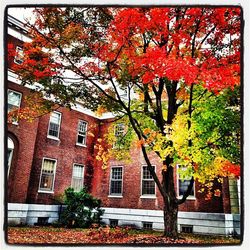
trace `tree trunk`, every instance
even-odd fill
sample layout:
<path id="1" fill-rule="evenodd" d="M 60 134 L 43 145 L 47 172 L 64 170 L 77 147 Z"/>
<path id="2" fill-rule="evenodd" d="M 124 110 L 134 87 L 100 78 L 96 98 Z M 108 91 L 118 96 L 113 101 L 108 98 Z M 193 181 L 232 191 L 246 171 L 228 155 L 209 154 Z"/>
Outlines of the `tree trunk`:
<path id="1" fill-rule="evenodd" d="M 174 239 L 178 238 L 177 217 L 178 213 L 178 205 L 174 205 L 168 204 L 167 205 L 168 201 L 165 201 L 164 210 L 164 236 L 174 238 Z"/>
<path id="2" fill-rule="evenodd" d="M 176 195 L 174 181 L 174 169 L 171 165 L 173 161 L 172 157 L 167 157 L 163 164 L 167 166 L 167 169 L 162 171 L 162 183 L 164 190 L 167 194 L 163 197 L 164 199 L 164 211 L 163 209 L 164 215 L 164 236 L 170 237 L 173 238 L 177 238 L 178 236 L 177 223 L 178 205 L 176 201 Z"/>

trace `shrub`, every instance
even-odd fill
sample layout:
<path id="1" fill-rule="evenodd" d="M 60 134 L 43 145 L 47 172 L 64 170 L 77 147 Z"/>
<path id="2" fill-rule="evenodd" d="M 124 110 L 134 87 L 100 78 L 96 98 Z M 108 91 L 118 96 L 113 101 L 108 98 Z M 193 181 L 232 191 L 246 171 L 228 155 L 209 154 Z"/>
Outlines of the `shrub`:
<path id="1" fill-rule="evenodd" d="M 68 227 L 77 227 L 86 228 L 90 227 L 94 223 L 100 223 L 100 218 L 103 213 L 103 209 L 100 209 L 101 204 L 101 200 L 94 198 L 91 194 L 87 193 L 86 189 L 84 187 L 81 191 L 77 192 L 72 188 L 67 188 L 64 193 L 64 202 L 66 206 L 62 214 L 59 222 Z"/>

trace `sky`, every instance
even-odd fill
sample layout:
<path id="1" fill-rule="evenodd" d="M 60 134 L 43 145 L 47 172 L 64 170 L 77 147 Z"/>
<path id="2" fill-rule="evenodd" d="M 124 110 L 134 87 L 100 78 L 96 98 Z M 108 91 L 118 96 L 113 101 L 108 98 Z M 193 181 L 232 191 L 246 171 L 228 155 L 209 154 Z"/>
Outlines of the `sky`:
<path id="1" fill-rule="evenodd" d="M 25 22 L 25 19 L 29 18 L 28 19 L 32 18 L 33 14 L 32 12 L 33 8 L 8 8 L 8 14 L 23 22 Z"/>

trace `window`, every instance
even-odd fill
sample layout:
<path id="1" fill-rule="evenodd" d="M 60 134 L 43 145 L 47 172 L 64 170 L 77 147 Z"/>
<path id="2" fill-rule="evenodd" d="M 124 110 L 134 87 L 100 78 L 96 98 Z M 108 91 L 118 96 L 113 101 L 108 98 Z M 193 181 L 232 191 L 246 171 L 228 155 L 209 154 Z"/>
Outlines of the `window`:
<path id="1" fill-rule="evenodd" d="M 74 188 L 75 191 L 79 191 L 83 188 L 84 172 L 84 167 L 83 165 L 75 164 L 73 166 L 72 180 L 71 187 Z"/>
<path id="2" fill-rule="evenodd" d="M 77 141 L 77 145 L 86 145 L 86 136 L 87 126 L 87 122 L 80 120 L 78 124 L 78 128 Z"/>
<path id="3" fill-rule="evenodd" d="M 193 233 L 193 226 L 191 225 L 180 225 L 180 229 L 181 233 Z"/>
<path id="4" fill-rule="evenodd" d="M 110 184 L 110 195 L 119 196 L 123 195 L 122 194 L 122 186 L 123 172 L 123 168 L 121 167 L 111 167 Z"/>
<path id="5" fill-rule="evenodd" d="M 54 182 L 56 165 L 56 160 L 52 159 L 50 159 L 44 158 L 43 160 L 40 179 L 39 191 L 46 191 L 50 192 L 53 191 L 54 186 Z"/>
<path id="6" fill-rule="evenodd" d="M 37 219 L 37 223 L 35 223 L 35 225 L 40 226 L 44 226 L 49 225 L 48 220 L 49 222 L 49 217 L 38 217 Z"/>
<path id="7" fill-rule="evenodd" d="M 21 93 L 11 90 L 8 90 L 8 113 L 12 111 L 14 111 L 20 108 L 22 95 Z M 17 124 L 17 118 L 13 117 L 12 119 L 12 123 Z"/>
<path id="8" fill-rule="evenodd" d="M 192 178 L 181 179 L 179 174 L 177 174 L 178 180 L 178 193 L 180 197 L 184 195 L 187 190 L 190 183 L 190 179 Z M 193 197 L 195 196 L 194 191 L 194 183 L 190 194 L 189 197 Z M 186 168 L 179 165 L 177 165 L 178 169 L 181 168 L 183 169 L 181 170 L 186 170 L 184 169 Z"/>
<path id="9" fill-rule="evenodd" d="M 142 195 L 155 195 L 155 183 L 152 176 L 149 171 L 148 166 L 143 166 L 142 169 Z M 155 170 L 155 167 L 154 168 Z"/>
<path id="10" fill-rule="evenodd" d="M 14 143 L 12 139 L 8 137 L 8 152 L 7 150 L 8 156 L 7 155 L 8 159 L 7 157 L 8 161 L 8 168 L 7 172 L 9 176 L 9 170 L 11 165 L 12 159 L 14 148 Z"/>
<path id="11" fill-rule="evenodd" d="M 152 230 L 153 228 L 153 223 L 151 222 L 142 222 L 143 229 L 146 230 Z"/>
<path id="12" fill-rule="evenodd" d="M 109 219 L 110 228 L 111 227 L 117 227 L 118 225 L 118 219 Z"/>
<path id="13" fill-rule="evenodd" d="M 15 56 L 14 61 L 16 64 L 22 64 L 24 59 L 24 55 L 23 48 L 22 48 L 18 46 L 16 48 L 16 52 Z"/>
<path id="14" fill-rule="evenodd" d="M 59 138 L 60 127 L 61 119 L 61 113 L 57 112 L 52 112 L 50 118 L 48 132 L 48 137 L 53 138 Z"/>
<path id="15" fill-rule="evenodd" d="M 8 90 L 8 114 L 11 110 L 12 111 L 16 109 L 20 108 L 22 94 L 18 92 L 12 90 Z"/>
<path id="16" fill-rule="evenodd" d="M 121 149 L 122 145 L 120 145 L 122 141 L 123 137 L 125 133 L 125 124 L 121 123 L 117 124 L 116 124 L 114 128 L 114 133 L 116 140 L 117 141 L 113 144 L 113 148 L 117 148 L 120 147 Z"/>

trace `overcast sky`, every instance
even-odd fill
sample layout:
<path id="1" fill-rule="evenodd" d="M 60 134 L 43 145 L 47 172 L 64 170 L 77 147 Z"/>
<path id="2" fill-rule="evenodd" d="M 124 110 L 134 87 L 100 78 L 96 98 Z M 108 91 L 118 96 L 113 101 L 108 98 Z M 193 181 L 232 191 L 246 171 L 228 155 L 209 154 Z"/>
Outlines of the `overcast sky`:
<path id="1" fill-rule="evenodd" d="M 8 14 L 14 17 L 23 22 L 25 22 L 25 19 L 30 19 L 31 17 L 31 20 L 33 15 L 32 12 L 33 8 L 8 8 Z"/>

